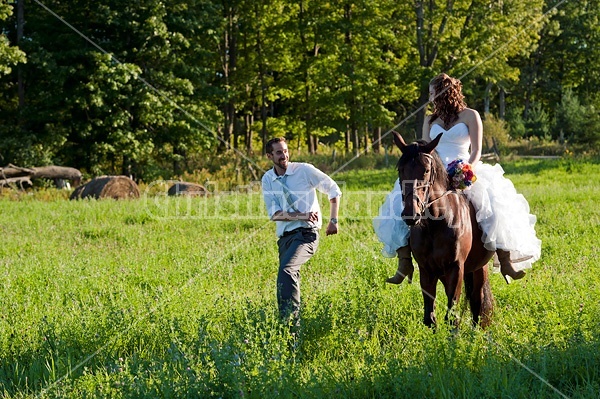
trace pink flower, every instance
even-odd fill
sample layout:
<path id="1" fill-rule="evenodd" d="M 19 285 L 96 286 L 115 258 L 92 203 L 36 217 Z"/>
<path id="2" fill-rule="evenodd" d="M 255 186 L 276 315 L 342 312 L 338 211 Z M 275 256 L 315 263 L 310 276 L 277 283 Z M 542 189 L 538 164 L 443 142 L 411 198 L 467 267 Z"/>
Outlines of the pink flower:
<path id="1" fill-rule="evenodd" d="M 449 175 L 452 188 L 457 189 L 465 189 L 471 185 L 477 179 L 474 173 L 470 164 L 464 163 L 460 158 L 451 162 L 448 166 L 447 171 Z"/>

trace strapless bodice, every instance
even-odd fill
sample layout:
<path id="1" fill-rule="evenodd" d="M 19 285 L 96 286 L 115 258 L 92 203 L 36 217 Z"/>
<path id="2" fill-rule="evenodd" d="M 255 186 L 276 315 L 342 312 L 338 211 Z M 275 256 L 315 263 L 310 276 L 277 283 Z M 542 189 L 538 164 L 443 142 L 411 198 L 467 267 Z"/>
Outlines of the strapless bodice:
<path id="1" fill-rule="evenodd" d="M 438 124 L 432 124 L 430 131 L 430 136 L 433 140 L 439 133 L 443 133 L 436 150 L 442 160 L 446 166 L 455 159 L 461 159 L 466 162 L 468 162 L 470 155 L 469 149 L 470 147 L 470 140 L 468 127 L 465 123 L 461 122 L 446 130 Z"/>

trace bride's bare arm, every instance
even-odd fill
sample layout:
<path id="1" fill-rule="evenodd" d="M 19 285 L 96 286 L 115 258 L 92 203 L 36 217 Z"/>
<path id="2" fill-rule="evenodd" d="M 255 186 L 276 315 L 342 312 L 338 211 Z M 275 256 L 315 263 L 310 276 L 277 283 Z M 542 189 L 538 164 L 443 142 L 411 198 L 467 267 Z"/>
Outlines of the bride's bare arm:
<path id="1" fill-rule="evenodd" d="M 469 163 L 473 165 L 479 162 L 481 155 L 483 132 L 483 127 L 481 119 L 479 114 L 476 110 L 468 109 L 469 112 L 466 119 L 466 123 L 468 127 L 470 137 L 471 149 Z"/>
<path id="2" fill-rule="evenodd" d="M 431 141 L 430 134 L 430 126 L 429 121 L 431 116 L 430 115 L 426 115 L 428 116 L 425 116 L 423 125 L 422 130 L 422 139 L 427 140 L 425 141 L 429 142 Z"/>

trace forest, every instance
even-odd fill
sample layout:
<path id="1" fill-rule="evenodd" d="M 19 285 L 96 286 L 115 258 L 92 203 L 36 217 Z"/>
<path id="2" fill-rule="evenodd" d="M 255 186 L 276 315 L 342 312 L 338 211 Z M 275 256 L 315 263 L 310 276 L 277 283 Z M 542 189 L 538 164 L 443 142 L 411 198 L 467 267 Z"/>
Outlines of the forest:
<path id="1" fill-rule="evenodd" d="M 511 140 L 536 140 L 578 144 L 593 151 L 600 141 L 600 0 L 451 0 L 409 1 L 295 0 L 156 0 L 116 1 L 0 0 L 0 165 L 15 164 L 23 167 L 61 165 L 78 168 L 86 175 L 125 174 L 147 181 L 159 177 L 169 178 L 202 167 L 203 158 L 220 154 L 230 158 L 262 155 L 264 142 L 273 136 L 287 136 L 291 148 L 313 154 L 333 149 L 345 154 L 376 153 L 392 142 L 387 132 L 394 128 L 407 137 L 418 138 L 426 111 L 428 82 L 436 74 L 443 71 L 462 80 L 468 105 L 480 111 L 483 117 L 501 121 Z"/>

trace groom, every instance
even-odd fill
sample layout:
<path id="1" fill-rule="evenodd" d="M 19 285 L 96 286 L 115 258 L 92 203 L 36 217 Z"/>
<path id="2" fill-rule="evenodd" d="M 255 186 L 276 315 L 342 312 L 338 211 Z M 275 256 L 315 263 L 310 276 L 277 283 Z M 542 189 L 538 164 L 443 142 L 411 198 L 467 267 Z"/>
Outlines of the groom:
<path id="1" fill-rule="evenodd" d="M 262 190 L 267 211 L 271 220 L 276 222 L 277 243 L 279 251 L 279 270 L 277 280 L 277 297 L 280 316 L 287 323 L 291 317 L 293 326 L 298 326 L 300 309 L 300 269 L 316 252 L 319 241 L 319 230 L 322 225 L 322 217 L 315 189 L 327 194 L 330 202 L 330 216 L 326 231 L 326 235 L 337 234 L 340 191 L 339 186 L 327 175 L 312 165 L 305 163 L 289 162 L 288 147 L 285 138 L 273 138 L 266 143 L 266 155 L 273 165 L 262 177 Z"/>

